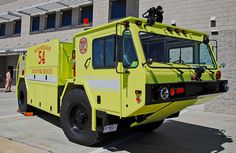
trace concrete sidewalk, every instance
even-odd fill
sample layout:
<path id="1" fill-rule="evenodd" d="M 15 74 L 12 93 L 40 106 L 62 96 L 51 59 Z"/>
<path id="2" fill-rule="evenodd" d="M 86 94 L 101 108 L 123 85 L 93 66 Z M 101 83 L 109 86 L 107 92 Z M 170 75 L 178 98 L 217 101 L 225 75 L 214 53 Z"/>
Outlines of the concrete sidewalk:
<path id="1" fill-rule="evenodd" d="M 15 92 L 16 90 L 16 86 L 12 86 L 11 88 L 11 92 Z M 1 93 L 5 92 L 5 88 L 0 88 L 0 93 Z"/>
<path id="2" fill-rule="evenodd" d="M 28 145 L 21 142 L 18 142 L 4 138 L 0 137 L 0 149 L 1 147 L 0 152 L 3 153 L 44 153 L 49 152 L 44 150 L 43 150 L 39 148 L 38 148 L 35 146 Z"/>

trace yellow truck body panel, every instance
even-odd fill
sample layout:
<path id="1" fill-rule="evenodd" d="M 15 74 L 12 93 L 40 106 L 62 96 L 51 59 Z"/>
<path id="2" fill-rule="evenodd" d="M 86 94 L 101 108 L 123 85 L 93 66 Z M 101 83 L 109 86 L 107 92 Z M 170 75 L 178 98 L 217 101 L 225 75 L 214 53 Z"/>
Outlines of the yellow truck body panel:
<path id="1" fill-rule="evenodd" d="M 27 85 L 28 99 L 28 104 L 57 116 L 59 116 L 59 101 L 58 101 L 60 86 L 65 86 L 66 80 L 72 78 L 72 63 L 71 59 L 72 51 L 72 43 L 61 43 L 58 38 L 32 47 L 28 48 L 25 63 L 26 63 L 25 72 L 25 80 Z"/>

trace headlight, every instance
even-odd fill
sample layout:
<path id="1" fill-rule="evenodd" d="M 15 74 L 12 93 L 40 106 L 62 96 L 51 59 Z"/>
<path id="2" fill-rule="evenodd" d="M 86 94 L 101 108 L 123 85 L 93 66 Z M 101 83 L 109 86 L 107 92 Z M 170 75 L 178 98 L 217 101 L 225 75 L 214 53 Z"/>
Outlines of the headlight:
<path id="1" fill-rule="evenodd" d="M 167 100 L 169 97 L 169 91 L 167 87 L 162 87 L 164 88 L 161 88 L 160 92 L 160 96 L 162 100 Z"/>

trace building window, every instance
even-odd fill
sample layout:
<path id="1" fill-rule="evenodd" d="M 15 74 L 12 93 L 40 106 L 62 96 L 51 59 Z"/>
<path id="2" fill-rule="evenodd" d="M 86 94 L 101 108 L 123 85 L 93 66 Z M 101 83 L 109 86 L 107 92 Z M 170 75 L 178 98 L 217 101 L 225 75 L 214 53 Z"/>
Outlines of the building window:
<path id="1" fill-rule="evenodd" d="M 3 24 L 0 24 L 0 36 L 5 36 L 5 23 L 1 23 Z"/>
<path id="2" fill-rule="evenodd" d="M 31 17 L 31 30 L 32 32 L 39 31 L 40 19 L 40 17 L 38 16 L 33 16 L 35 17 Z"/>
<path id="3" fill-rule="evenodd" d="M 216 17 L 211 17 L 210 20 L 211 22 L 211 26 L 212 28 L 217 26 L 216 23 Z"/>
<path id="4" fill-rule="evenodd" d="M 125 17 L 126 15 L 126 0 L 111 0 L 111 15 L 110 13 L 111 17 L 109 18 L 113 19 L 116 19 Z"/>
<path id="5" fill-rule="evenodd" d="M 14 34 L 20 34 L 21 32 L 21 20 L 16 20 L 18 21 L 14 21 Z"/>
<path id="6" fill-rule="evenodd" d="M 216 27 L 216 22 L 217 21 L 213 20 L 211 22 L 211 27 Z"/>
<path id="7" fill-rule="evenodd" d="M 62 15 L 61 20 L 62 18 L 61 22 L 62 20 L 61 25 L 62 27 L 66 26 L 70 26 L 72 22 L 72 10 L 65 10 L 67 11 L 62 11 L 61 13 Z"/>
<path id="8" fill-rule="evenodd" d="M 116 63 L 114 59 L 115 53 L 115 46 L 114 41 L 115 43 L 115 37 L 113 36 L 109 36 L 107 37 L 96 39 L 93 42 L 93 67 L 96 68 L 105 68 L 103 67 L 110 68 L 114 68 Z"/>
<path id="9" fill-rule="evenodd" d="M 46 22 L 47 22 L 46 25 L 46 29 L 51 29 L 55 28 L 56 18 L 56 13 L 50 13 L 52 14 L 47 14 L 46 17 L 47 17 Z"/>
<path id="10" fill-rule="evenodd" d="M 80 9 L 81 13 L 81 17 L 80 24 L 83 24 L 83 20 L 84 18 L 88 18 L 90 23 L 92 23 L 93 17 L 93 5 L 89 6 L 81 7 Z"/>

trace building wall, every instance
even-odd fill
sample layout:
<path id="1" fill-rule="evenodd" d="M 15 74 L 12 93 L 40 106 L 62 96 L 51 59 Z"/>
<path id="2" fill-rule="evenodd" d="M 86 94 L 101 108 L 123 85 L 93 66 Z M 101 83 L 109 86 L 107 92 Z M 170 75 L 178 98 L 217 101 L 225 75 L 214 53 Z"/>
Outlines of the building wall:
<path id="1" fill-rule="evenodd" d="M 57 38 L 61 38 L 61 41 L 72 41 L 73 35 L 84 29 L 85 28 L 79 28 L 78 21 L 78 16 L 74 15 L 75 13 L 79 11 L 79 8 L 74 8 L 72 11 L 72 27 L 70 28 L 64 29 L 66 28 L 60 28 L 60 16 L 59 18 L 60 13 L 59 11 L 55 14 L 57 14 L 56 25 L 55 30 L 45 30 L 45 14 L 41 15 L 40 18 L 40 31 L 35 33 L 31 33 L 30 31 L 31 25 L 31 17 L 27 15 L 22 15 L 21 34 L 21 36 L 12 36 L 13 22 L 7 22 L 6 29 L 6 38 L 2 39 L 0 39 L 1 48 L 0 49 L 11 49 L 22 48 L 26 48 L 33 45 L 53 39 Z M 8 12 L 10 9 L 11 11 L 25 7 L 26 7 L 25 4 L 31 5 L 35 5 L 43 2 L 47 2 L 47 0 L 40 0 L 36 2 L 37 1 L 31 0 L 18 0 L 18 1 L 4 5 L 0 5 L 0 8 L 1 12 Z"/>
<path id="2" fill-rule="evenodd" d="M 236 78 L 234 77 L 236 74 L 236 68 L 234 67 L 236 64 L 236 7 L 236 0 L 197 0 L 199 1 L 191 0 L 174 1 L 172 0 L 148 0 L 148 2 L 145 0 L 139 0 L 139 16 L 151 7 L 155 7 L 159 5 L 163 6 L 164 10 L 164 23 L 172 24 L 170 22 L 175 20 L 178 26 L 182 26 L 187 28 L 194 29 L 208 33 L 212 39 L 218 40 L 218 57 L 219 63 L 226 63 L 226 67 L 222 69 L 223 79 L 229 79 L 230 90 L 228 93 L 224 94 L 213 100 L 205 105 L 204 109 L 207 111 L 219 112 L 223 113 L 236 114 L 236 95 Z M 211 29 L 210 21 L 211 17 L 216 17 L 216 23 L 218 31 L 218 35 L 211 35 L 212 27 Z"/>
<path id="3" fill-rule="evenodd" d="M 6 67 L 5 69 L 6 62 L 6 58 L 4 56 L 0 56 L 0 88 L 3 88 L 4 87 L 5 79 Z"/>

